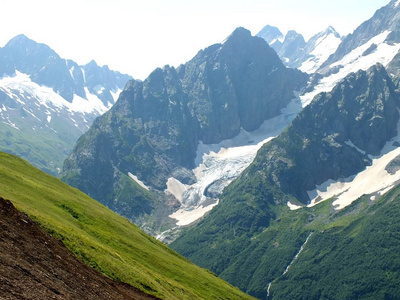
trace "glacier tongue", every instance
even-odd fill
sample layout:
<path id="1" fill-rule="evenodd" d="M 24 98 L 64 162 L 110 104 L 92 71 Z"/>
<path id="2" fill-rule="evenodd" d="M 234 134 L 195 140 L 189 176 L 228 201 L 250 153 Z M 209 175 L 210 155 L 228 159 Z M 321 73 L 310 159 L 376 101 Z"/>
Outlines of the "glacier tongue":
<path id="1" fill-rule="evenodd" d="M 241 174 L 245 168 L 247 168 L 254 159 L 257 152 L 263 144 L 280 134 L 301 109 L 301 100 L 297 97 L 290 102 L 286 108 L 282 109 L 280 115 L 265 121 L 259 129 L 252 132 L 247 132 L 243 128 L 236 137 L 223 141 L 218 144 L 214 144 L 206 145 L 200 142 L 197 150 L 197 156 L 195 162 L 197 166 L 193 171 L 197 178 L 197 182 L 191 185 L 185 185 L 174 178 L 168 179 L 166 192 L 174 195 L 182 204 L 179 210 L 170 215 L 170 217 L 177 220 L 177 226 L 184 226 L 196 221 L 218 204 L 218 198 L 225 187 Z"/>

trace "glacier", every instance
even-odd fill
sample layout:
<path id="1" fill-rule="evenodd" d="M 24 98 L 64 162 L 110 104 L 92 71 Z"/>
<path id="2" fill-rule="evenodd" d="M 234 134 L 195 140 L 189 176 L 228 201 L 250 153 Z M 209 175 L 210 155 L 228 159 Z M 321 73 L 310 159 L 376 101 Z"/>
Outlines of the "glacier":
<path id="1" fill-rule="evenodd" d="M 283 131 L 302 108 L 299 96 L 297 95 L 285 108 L 281 110 L 281 114 L 264 122 L 259 129 L 252 132 L 248 132 L 242 128 L 238 135 L 232 139 L 224 140 L 217 144 L 211 144 L 207 145 L 200 142 L 198 146 L 196 160 L 195 159 L 196 167 L 193 171 L 196 177 L 197 182 L 191 185 L 185 185 L 177 179 L 172 177 L 168 179 L 166 193 L 174 195 L 176 199 L 181 202 L 181 208 L 169 216 L 177 221 L 177 226 L 186 226 L 196 221 L 218 204 L 218 197 L 226 186 L 239 176 L 244 169 L 248 167 L 255 157 L 257 152 L 261 147 L 265 143 L 277 136 Z"/>

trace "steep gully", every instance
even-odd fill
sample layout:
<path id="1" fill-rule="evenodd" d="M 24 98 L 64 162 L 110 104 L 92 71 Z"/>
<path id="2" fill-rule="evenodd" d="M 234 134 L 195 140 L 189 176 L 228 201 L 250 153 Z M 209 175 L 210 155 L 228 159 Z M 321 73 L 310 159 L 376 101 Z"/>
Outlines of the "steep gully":
<path id="1" fill-rule="evenodd" d="M 293 264 L 298 258 L 303 251 L 310 238 L 313 234 L 313 232 L 311 232 L 308 236 L 305 241 L 301 246 L 299 250 L 296 254 L 292 260 L 286 268 L 285 270 L 282 274 L 282 276 L 284 275 L 288 272 L 290 268 Z M 267 297 L 266 299 L 268 300 L 270 296 L 270 290 L 273 283 L 276 279 L 272 281 L 268 284 L 267 293 Z"/>

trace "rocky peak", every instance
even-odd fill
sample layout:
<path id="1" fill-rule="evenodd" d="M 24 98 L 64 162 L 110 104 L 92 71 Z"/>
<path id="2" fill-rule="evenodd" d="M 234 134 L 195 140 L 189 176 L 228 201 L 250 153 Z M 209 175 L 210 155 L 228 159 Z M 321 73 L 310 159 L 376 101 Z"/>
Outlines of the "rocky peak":
<path id="1" fill-rule="evenodd" d="M 327 36 L 331 34 L 333 34 L 335 37 L 340 38 L 340 34 L 333 28 L 335 27 L 329 26 L 326 30 L 322 32 L 322 33 L 323 36 Z"/>
<path id="2" fill-rule="evenodd" d="M 269 44 L 270 44 L 274 42 L 276 40 L 283 39 L 284 37 L 280 30 L 276 27 L 268 25 L 267 25 L 261 29 L 259 33 L 258 33 L 255 35 L 262 38 Z"/>

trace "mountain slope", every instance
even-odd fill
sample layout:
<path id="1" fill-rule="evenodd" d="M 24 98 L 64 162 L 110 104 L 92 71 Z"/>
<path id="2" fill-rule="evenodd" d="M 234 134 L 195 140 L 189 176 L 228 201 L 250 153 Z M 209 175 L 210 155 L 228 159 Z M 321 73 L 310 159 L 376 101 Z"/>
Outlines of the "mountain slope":
<path id="1" fill-rule="evenodd" d="M 337 48 L 341 42 L 341 38 L 334 28 L 330 26 L 326 30 L 315 35 L 309 40 L 303 50 L 302 56 L 297 59 L 297 63 L 296 67 L 300 70 L 307 73 L 315 73 L 318 68 L 323 64 L 332 53 L 334 53 Z"/>
<path id="2" fill-rule="evenodd" d="M 389 139 L 396 137 L 399 117 L 400 98 L 389 76 L 380 64 L 368 70 L 351 74 L 340 82 L 330 93 L 322 93 L 294 119 L 290 126 L 279 136 L 266 144 L 259 150 L 254 161 L 231 185 L 226 188 L 220 198 L 220 204 L 196 226 L 188 230 L 172 244 L 172 247 L 195 262 L 210 269 L 233 284 L 258 297 L 265 297 L 269 282 L 284 272 L 287 266 L 309 234 L 303 227 L 314 219 L 323 222 L 324 218 L 317 214 L 335 213 L 332 203 L 315 205 L 315 214 L 304 208 L 289 214 L 287 204 L 308 204 L 311 200 L 308 192 L 328 180 L 337 181 L 356 174 L 372 164 L 372 155 L 379 155 L 384 145 L 395 143 Z M 392 183 L 396 182 L 398 173 L 394 172 Z M 373 198 L 379 197 L 377 192 Z"/>
<path id="3" fill-rule="evenodd" d="M 58 241 L 46 233 L 23 213 L 17 211 L 11 202 L 0 197 L 0 248 L 1 252 L 0 271 L 0 292 L 2 299 L 92 299 L 157 299 L 154 297 L 146 294 L 126 284 L 113 281 L 81 262 Z"/>
<path id="4" fill-rule="evenodd" d="M 392 0 L 389 4 L 376 11 L 373 17 L 360 25 L 353 33 L 348 35 L 339 46 L 335 53 L 331 55 L 327 61 L 320 68 L 319 72 L 324 72 L 326 67 L 332 68 L 333 63 L 338 63 L 349 54 L 368 42 L 375 37 L 385 33 L 384 39 L 384 43 L 388 45 L 398 44 L 400 42 L 399 27 L 398 25 L 400 20 L 400 9 L 397 0 Z M 376 45 L 372 48 L 370 48 L 370 51 L 376 51 Z"/>
<path id="5" fill-rule="evenodd" d="M 298 71 L 285 68 L 274 51 L 261 38 L 253 37 L 245 28 L 237 28 L 224 43 L 211 46 L 201 51 L 190 61 L 176 69 L 167 66 L 162 69 L 157 69 L 143 82 L 131 82 L 127 84 L 118 101 L 109 112 L 96 120 L 90 130 L 80 138 L 73 152 L 65 162 L 63 170 L 63 180 L 87 193 L 116 211 L 136 220 L 143 214 L 148 214 L 157 205 L 170 213 L 181 205 L 171 194 L 163 195 L 170 179 L 178 181 L 180 185 L 189 185 L 195 183 L 197 178 L 193 171 L 196 166 L 195 161 L 200 142 L 204 144 L 213 144 L 238 135 L 241 129 L 252 131 L 258 128 L 265 120 L 279 115 L 281 111 L 293 98 L 295 90 L 305 84 L 308 76 Z M 167 196 L 168 207 L 150 202 L 141 201 L 142 209 L 137 209 L 139 204 L 125 210 L 120 209 L 120 201 L 129 202 L 133 198 L 129 195 L 135 193 L 133 184 L 127 181 L 129 173 L 134 175 L 147 186 L 159 193 L 158 198 Z M 124 198 L 120 198 L 119 193 L 120 189 L 125 189 Z"/>
<path id="6" fill-rule="evenodd" d="M 4 153 L 0 153 L 0 195 L 5 198 L 12 199 L 16 208 L 25 213 L 47 231 L 59 240 L 82 261 L 115 280 L 125 282 L 134 286 L 145 292 L 163 299 L 208 299 L 212 298 L 223 299 L 247 299 L 251 298 L 226 283 L 211 273 L 194 265 L 153 238 L 143 233 L 138 227 L 77 190 L 31 166 L 21 159 Z"/>
<path id="7" fill-rule="evenodd" d="M 73 61 L 60 58 L 56 52 L 46 45 L 37 43 L 23 35 L 19 35 L 8 42 L 0 51 L 0 103 L 0 138 L 3 142 L 0 150 L 19 155 L 27 159 L 35 165 L 52 174 L 58 174 L 63 162 L 77 140 L 89 127 L 95 118 L 109 109 L 116 100 L 119 92 L 131 77 L 109 70 L 107 66 L 100 67 L 93 61 L 84 66 L 79 66 Z"/>
<path id="8" fill-rule="evenodd" d="M 303 251 L 294 264 L 290 267 L 290 271 L 272 283 L 270 291 L 270 299 L 394 299 L 398 298 L 400 292 L 398 284 L 400 280 L 399 266 L 400 262 L 397 254 L 400 248 L 400 240 L 398 234 L 400 227 L 400 220 L 398 213 L 400 206 L 399 185 L 397 188 L 386 194 L 381 200 L 371 205 L 366 196 L 344 212 L 351 221 L 343 222 L 343 217 L 324 230 L 315 232 L 309 240 Z"/>

